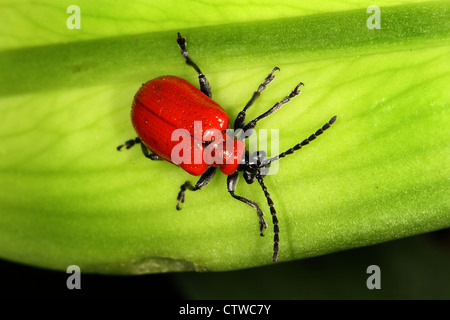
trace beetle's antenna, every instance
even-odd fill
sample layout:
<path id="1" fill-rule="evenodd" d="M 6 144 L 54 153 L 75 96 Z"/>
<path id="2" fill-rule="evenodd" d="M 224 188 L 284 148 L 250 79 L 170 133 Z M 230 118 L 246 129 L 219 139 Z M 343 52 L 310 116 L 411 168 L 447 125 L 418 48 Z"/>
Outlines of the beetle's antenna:
<path id="1" fill-rule="evenodd" d="M 272 217 L 274 228 L 274 238 L 273 255 L 272 262 L 276 262 L 278 258 L 279 244 L 278 246 L 279 240 L 279 230 L 278 221 L 274 204 L 266 187 L 264 184 L 263 179 L 260 173 L 258 171 L 256 174 L 256 178 L 261 186 L 262 188 L 268 203 Z"/>
<path id="2" fill-rule="evenodd" d="M 337 117 L 335 114 L 325 125 L 324 125 L 313 134 L 309 137 L 293 147 L 286 151 L 274 157 L 264 160 L 262 164 L 262 168 L 268 165 L 272 162 L 279 160 L 279 159 L 291 154 L 300 149 L 304 146 L 308 145 L 310 142 L 314 140 L 326 130 L 329 129 L 332 124 L 336 121 Z"/>

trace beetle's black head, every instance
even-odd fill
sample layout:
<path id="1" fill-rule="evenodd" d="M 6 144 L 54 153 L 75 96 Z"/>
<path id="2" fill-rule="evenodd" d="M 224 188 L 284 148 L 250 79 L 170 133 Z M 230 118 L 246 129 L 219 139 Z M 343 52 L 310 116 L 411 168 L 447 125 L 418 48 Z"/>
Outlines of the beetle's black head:
<path id="1" fill-rule="evenodd" d="M 258 173 L 262 178 L 269 172 L 270 162 L 265 162 L 266 157 L 266 153 L 263 151 L 257 151 L 250 155 L 250 153 L 246 150 L 244 158 L 244 163 L 241 163 L 238 168 L 238 171 L 243 171 L 243 176 L 246 182 L 249 184 L 253 183 Z"/>

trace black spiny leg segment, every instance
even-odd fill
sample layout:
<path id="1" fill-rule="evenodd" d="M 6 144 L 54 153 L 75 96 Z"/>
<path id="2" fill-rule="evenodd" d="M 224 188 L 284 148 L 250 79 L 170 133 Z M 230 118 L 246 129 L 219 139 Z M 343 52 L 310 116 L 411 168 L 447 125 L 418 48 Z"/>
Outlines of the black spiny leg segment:
<path id="1" fill-rule="evenodd" d="M 263 212 L 262 211 L 259 207 L 258 203 L 254 201 L 244 197 L 235 194 L 236 186 L 239 178 L 238 171 L 235 172 L 235 173 L 227 177 L 227 187 L 228 191 L 232 197 L 244 203 L 249 205 L 255 209 L 256 209 L 257 215 L 259 219 L 260 231 L 260 236 L 264 236 L 263 232 L 264 231 L 262 230 L 267 228 L 267 224 L 263 216 Z"/>
<path id="2" fill-rule="evenodd" d="M 187 49 L 186 50 L 187 45 L 186 38 L 182 36 L 178 33 L 177 43 L 181 50 L 181 53 L 185 59 L 187 64 L 193 67 L 196 71 L 198 73 L 198 77 L 201 91 L 206 95 L 211 98 L 212 96 L 211 87 L 207 79 L 195 62 L 190 58 Z"/>
<path id="3" fill-rule="evenodd" d="M 141 139 L 137 137 L 137 138 L 126 141 L 124 144 L 118 146 L 117 149 L 119 151 L 124 147 L 126 147 L 126 149 L 130 149 L 132 147 L 136 144 L 140 144 L 141 145 L 141 149 L 145 157 L 152 160 L 164 160 L 158 156 L 159 155 L 149 153 L 149 152 L 146 146 L 142 143 Z"/>
<path id="4" fill-rule="evenodd" d="M 210 167 L 200 178 L 194 187 L 192 185 L 190 181 L 186 181 L 182 186 L 181 184 L 180 190 L 177 197 L 177 204 L 176 206 L 177 210 L 181 210 L 180 206 L 180 202 L 184 204 L 185 196 L 185 192 L 187 189 L 192 191 L 196 191 L 201 189 L 211 182 L 215 174 L 217 167 Z"/>
<path id="5" fill-rule="evenodd" d="M 138 138 L 132 139 L 131 139 L 127 141 L 123 144 L 118 146 L 117 149 L 119 151 L 124 147 L 126 147 L 126 149 L 130 149 L 132 147 L 136 144 L 140 143 L 141 142 L 140 138 L 136 137 Z"/>

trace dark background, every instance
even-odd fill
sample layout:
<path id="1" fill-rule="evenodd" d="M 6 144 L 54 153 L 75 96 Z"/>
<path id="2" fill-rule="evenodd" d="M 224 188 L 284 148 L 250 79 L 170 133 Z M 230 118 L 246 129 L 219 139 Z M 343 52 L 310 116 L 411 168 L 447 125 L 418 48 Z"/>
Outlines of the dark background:
<path id="1" fill-rule="evenodd" d="M 450 228 L 439 231 L 381 244 L 287 263 L 279 263 L 264 267 L 228 272 L 202 273 L 177 273 L 129 276 L 110 276 L 81 273 L 81 290 L 68 290 L 65 283 L 70 274 L 36 268 L 0 260 L 0 285 L 2 298 L 57 299 L 141 299 L 149 300 L 160 299 L 250 299 L 254 300 L 273 299 L 450 299 Z M 374 264 L 381 268 L 381 290 L 369 290 L 366 285 L 366 280 L 371 275 L 366 273 L 367 267 Z"/>

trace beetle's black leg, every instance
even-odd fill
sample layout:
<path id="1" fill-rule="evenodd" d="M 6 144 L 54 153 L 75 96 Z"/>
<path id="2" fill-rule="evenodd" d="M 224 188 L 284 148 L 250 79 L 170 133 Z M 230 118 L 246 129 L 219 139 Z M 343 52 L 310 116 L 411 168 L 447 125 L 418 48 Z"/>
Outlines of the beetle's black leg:
<path id="1" fill-rule="evenodd" d="M 262 188 L 268 203 L 272 217 L 274 228 L 274 238 L 273 255 L 272 262 L 276 262 L 278 258 L 279 244 L 278 246 L 279 240 L 279 231 L 278 220 L 276 215 L 276 211 L 272 199 L 271 199 L 266 187 L 264 184 L 262 176 L 258 173 L 256 175 L 256 179 L 257 179 Z"/>
<path id="2" fill-rule="evenodd" d="M 177 197 L 177 204 L 176 206 L 177 210 L 181 210 L 180 206 L 180 202 L 184 204 L 185 195 L 185 191 L 188 189 L 192 191 L 196 191 L 201 189 L 207 185 L 213 178 L 215 174 L 217 167 L 210 167 L 200 178 L 194 187 L 191 183 L 190 181 L 186 181 L 182 186 L 181 184 L 180 190 Z"/>
<path id="3" fill-rule="evenodd" d="M 118 152 L 119 151 L 124 147 L 126 147 L 126 149 L 129 149 L 134 146 L 134 145 L 139 143 L 141 145 L 141 149 L 145 157 L 150 159 L 153 160 L 164 160 L 158 156 L 159 155 L 149 153 L 148 149 L 147 148 L 138 137 L 137 138 L 126 141 L 125 143 L 117 147 Z"/>
<path id="4" fill-rule="evenodd" d="M 141 148 L 142 152 L 146 158 L 153 160 L 164 160 L 157 155 L 158 154 L 149 153 L 149 151 L 147 147 L 141 142 Z"/>
<path id="5" fill-rule="evenodd" d="M 255 127 L 257 122 L 265 118 L 273 113 L 277 111 L 284 105 L 290 101 L 291 99 L 295 97 L 301 93 L 300 87 L 303 86 L 303 83 L 299 83 L 290 94 L 277 103 L 271 108 L 267 111 L 248 123 L 248 124 L 244 126 L 243 130 L 247 133 L 247 130 L 251 130 Z"/>
<path id="6" fill-rule="evenodd" d="M 263 213 L 259 207 L 258 203 L 254 201 L 247 198 L 236 195 L 235 192 L 236 187 L 238 179 L 238 171 L 237 171 L 231 175 L 228 176 L 227 181 L 227 185 L 228 191 L 232 197 L 249 205 L 255 209 L 256 209 L 259 220 L 260 230 L 260 235 L 264 237 L 263 230 L 267 228 L 267 225 L 264 218 L 263 217 Z"/>
<path id="7" fill-rule="evenodd" d="M 140 138 L 136 137 L 138 138 L 132 139 L 131 139 L 127 141 L 123 144 L 118 146 L 117 149 L 119 151 L 124 147 L 126 147 L 126 149 L 130 149 L 132 147 L 136 144 L 141 142 Z"/>
<path id="8" fill-rule="evenodd" d="M 186 39 L 186 38 L 182 36 L 178 33 L 177 43 L 181 50 L 181 53 L 185 59 L 187 64 L 191 66 L 195 69 L 199 76 L 198 77 L 201 91 L 206 95 L 211 98 L 212 96 L 211 87 L 207 79 L 195 62 L 189 57 L 188 52 L 186 49 L 187 44 Z"/>
<path id="9" fill-rule="evenodd" d="M 265 79 L 263 82 L 253 94 L 251 98 L 240 113 L 237 116 L 234 123 L 234 130 L 241 129 L 243 129 L 245 122 L 246 112 L 250 106 L 252 106 L 254 103 L 259 97 L 262 91 L 266 89 L 267 85 L 271 83 L 275 77 L 273 74 L 273 72 L 281 70 L 277 67 L 275 67 Z"/>
<path id="10" fill-rule="evenodd" d="M 286 151 L 274 157 L 270 158 L 267 159 L 263 161 L 263 165 L 267 165 L 272 162 L 279 160 L 279 159 L 291 154 L 300 149 L 304 146 L 308 145 L 310 142 L 314 140 L 326 130 L 329 129 L 332 124 L 336 121 L 337 117 L 335 114 L 326 124 L 325 124 L 313 134 L 309 137 L 293 147 Z"/>

